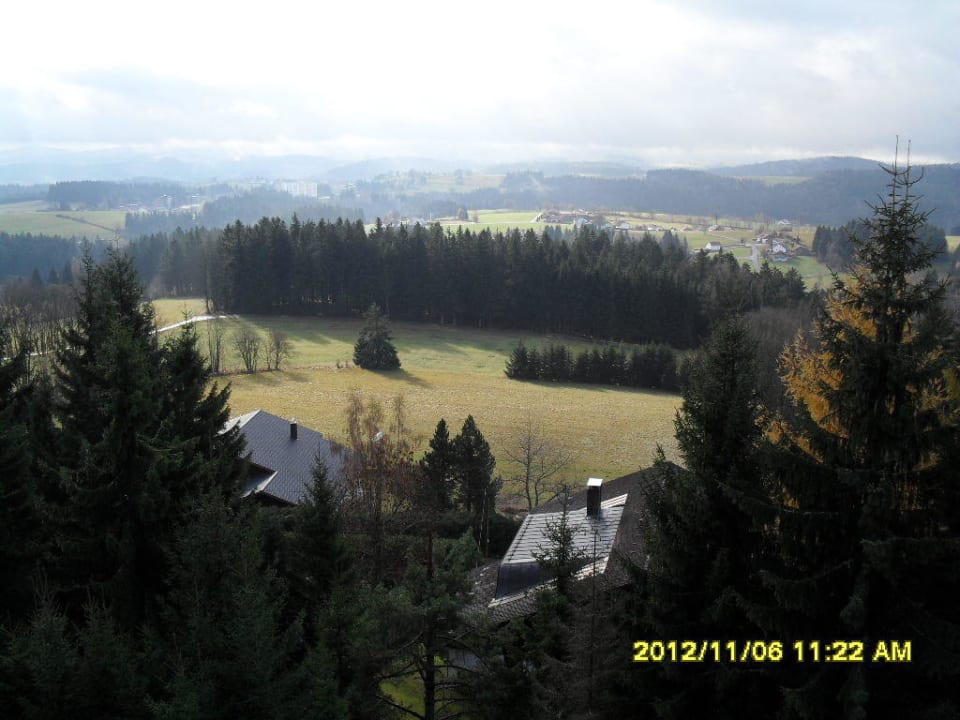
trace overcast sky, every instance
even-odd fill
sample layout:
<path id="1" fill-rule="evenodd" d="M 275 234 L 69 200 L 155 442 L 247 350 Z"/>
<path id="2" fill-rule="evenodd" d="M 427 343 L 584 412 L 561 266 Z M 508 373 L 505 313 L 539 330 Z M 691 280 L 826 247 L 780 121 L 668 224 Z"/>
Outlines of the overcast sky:
<path id="1" fill-rule="evenodd" d="M 654 2 L 644 0 L 429 2 L 414 0 L 383 2 L 209 2 L 205 0 L 46 2 L 8 2 L 1 13 L 4 30 L 0 54 L 0 150 L 53 146 L 67 149 L 130 148 L 168 156 L 212 151 L 238 157 L 251 154 L 317 154 L 347 158 L 412 155 L 480 161 L 541 159 L 618 159 L 648 164 L 704 165 L 832 154 L 891 160 L 896 135 L 910 140 L 919 162 L 960 161 L 960 3 L 956 0 L 867 0 L 780 2 L 773 0 Z"/>

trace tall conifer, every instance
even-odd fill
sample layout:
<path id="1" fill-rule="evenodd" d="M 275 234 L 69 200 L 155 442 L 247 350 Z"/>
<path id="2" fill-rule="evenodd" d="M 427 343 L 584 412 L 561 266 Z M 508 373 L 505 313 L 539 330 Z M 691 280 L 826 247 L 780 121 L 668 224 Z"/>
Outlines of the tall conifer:
<path id="1" fill-rule="evenodd" d="M 893 165 L 888 192 L 866 222 L 868 237 L 850 237 L 857 253 L 851 281 L 837 278 L 811 345 L 799 340 L 783 355 L 785 379 L 797 412 L 794 420 L 773 425 L 772 477 L 780 504 L 776 527 L 782 567 L 766 577 L 780 608 L 767 627 L 791 641 L 854 639 L 864 642 L 865 662 L 840 665 L 804 662 L 785 678 L 787 717 L 948 717 L 960 712 L 960 611 L 955 600 L 960 589 L 960 490 L 956 482 L 960 420 L 955 325 L 944 309 L 944 287 L 929 271 L 934 252 L 917 238 L 927 214 L 918 210 L 911 168 Z M 911 641 L 914 662 L 892 668 L 870 661 L 877 641 Z"/>

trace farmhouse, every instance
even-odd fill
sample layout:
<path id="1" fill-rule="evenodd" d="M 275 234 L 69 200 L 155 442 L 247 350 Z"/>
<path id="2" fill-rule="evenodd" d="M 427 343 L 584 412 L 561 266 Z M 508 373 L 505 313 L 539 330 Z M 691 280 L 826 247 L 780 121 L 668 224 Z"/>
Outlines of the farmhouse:
<path id="1" fill-rule="evenodd" d="M 709 241 L 704 248 L 704 252 L 709 253 L 720 252 L 722 249 L 722 244 L 717 241 Z"/>
<path id="2" fill-rule="evenodd" d="M 630 584 L 628 565 L 643 565 L 645 560 L 640 529 L 645 514 L 646 498 L 661 487 L 660 473 L 654 468 L 647 469 L 604 483 L 598 479 L 590 479 L 586 488 L 567 500 L 567 522 L 574 531 L 574 544 L 583 564 L 574 576 L 579 585 L 591 578 L 596 579 L 599 591 L 607 591 Z M 488 615 L 495 621 L 502 622 L 536 612 L 537 592 L 552 586 L 553 580 L 536 557 L 550 549 L 550 532 L 561 519 L 563 512 L 562 500 L 556 499 L 531 511 L 522 524 L 503 559 L 488 564 L 475 571 L 472 600 L 468 612 Z"/>
<path id="3" fill-rule="evenodd" d="M 242 497 L 254 496 L 261 502 L 276 505 L 294 505 L 301 502 L 314 481 L 313 471 L 318 458 L 326 465 L 328 481 L 335 486 L 341 486 L 346 462 L 351 454 L 349 449 L 325 438 L 318 431 L 299 425 L 295 419 L 287 420 L 262 410 L 256 410 L 227 421 L 225 431 L 237 425 L 246 442 L 247 456 L 250 465 L 247 480 L 241 492 Z"/>

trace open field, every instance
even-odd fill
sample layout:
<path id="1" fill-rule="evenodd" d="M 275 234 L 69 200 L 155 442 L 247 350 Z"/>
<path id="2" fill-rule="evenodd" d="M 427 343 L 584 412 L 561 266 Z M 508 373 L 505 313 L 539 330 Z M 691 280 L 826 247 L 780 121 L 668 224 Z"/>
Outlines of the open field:
<path id="1" fill-rule="evenodd" d="M 71 237 L 101 237 L 110 238 L 123 229 L 125 222 L 125 213 L 121 211 L 59 211 L 46 209 L 48 204 L 40 201 L 0 205 L 0 231 L 12 234 L 25 233 Z"/>
<path id="2" fill-rule="evenodd" d="M 539 234 L 548 226 L 543 223 L 532 223 L 504 222 L 494 223 L 486 222 L 474 223 L 470 221 L 460 221 L 453 219 L 443 219 L 438 221 L 446 229 L 456 232 L 457 227 L 461 226 L 466 230 L 473 232 L 479 232 L 485 229 L 490 231 L 493 234 L 501 233 L 506 234 L 514 229 L 518 229 L 523 233 L 530 229 Z"/>
<path id="3" fill-rule="evenodd" d="M 499 460 L 497 472 L 508 478 L 513 472 L 502 451 L 528 416 L 542 422 L 546 434 L 573 455 L 567 477 L 578 484 L 586 476 L 613 478 L 651 464 L 658 443 L 663 445 L 668 457 L 676 459 L 672 420 L 681 398 L 674 394 L 588 385 L 519 382 L 509 380 L 502 374 L 507 355 L 521 338 L 530 346 L 557 340 L 584 347 L 586 343 L 561 337 L 543 338 L 518 332 L 486 331 L 397 322 L 392 329 L 403 366 L 399 372 L 377 373 L 343 366 L 352 359 L 352 349 L 361 321 L 287 317 L 252 317 L 228 321 L 233 328 L 243 321 L 265 332 L 270 327 L 286 332 L 294 347 L 288 368 L 282 372 L 230 375 L 232 412 L 237 415 L 260 407 L 281 416 L 293 417 L 337 440 L 345 440 L 343 411 L 350 393 L 358 389 L 364 397 L 386 403 L 399 392 L 406 399 L 409 425 L 421 439 L 418 447 L 424 450 L 438 420 L 443 417 L 456 433 L 468 414 L 473 414 Z M 156 303 L 159 318 L 181 319 L 182 300 L 162 300 Z M 197 324 L 201 345 L 206 345 L 204 323 Z M 230 350 L 227 365 L 240 365 Z"/>
<path id="4" fill-rule="evenodd" d="M 955 251 L 960 244 L 960 235 L 947 235 L 946 238 L 948 249 L 951 251 Z"/>
<path id="5" fill-rule="evenodd" d="M 500 232 L 505 233 L 515 228 L 520 229 L 522 233 L 531 228 L 539 234 L 548 226 L 544 223 L 532 221 L 539 215 L 539 210 L 520 211 L 505 209 L 499 210 L 473 210 L 469 212 L 470 220 L 464 221 L 451 217 L 437 220 L 446 228 L 455 231 L 458 226 L 477 232 L 487 228 L 493 234 Z M 477 218 L 477 222 L 473 222 L 474 214 Z"/>

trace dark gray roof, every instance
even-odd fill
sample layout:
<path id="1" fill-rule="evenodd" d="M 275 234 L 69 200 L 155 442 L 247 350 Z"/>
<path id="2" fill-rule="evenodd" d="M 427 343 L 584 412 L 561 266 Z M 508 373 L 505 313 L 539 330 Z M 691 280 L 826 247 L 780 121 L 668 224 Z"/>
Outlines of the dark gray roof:
<path id="1" fill-rule="evenodd" d="M 653 467 L 603 483 L 600 518 L 596 519 L 586 517 L 587 493 L 586 488 L 568 499 L 568 521 L 576 528 L 575 543 L 585 556 L 584 566 L 575 576 L 582 579 L 596 574 L 605 589 L 621 586 L 629 582 L 628 564 L 646 564 L 640 526 L 644 520 L 647 497 L 662 487 L 662 474 Z M 537 593 L 550 585 L 550 578 L 534 557 L 550 543 L 545 534 L 549 523 L 557 521 L 562 513 L 561 500 L 555 499 L 532 510 L 522 524 L 502 561 L 494 562 L 477 569 L 472 575 L 473 594 L 468 612 L 485 614 L 496 623 L 535 612 Z"/>
<path id="2" fill-rule="evenodd" d="M 245 439 L 250 461 L 252 465 L 242 496 L 254 494 L 286 504 L 296 504 L 301 502 L 313 480 L 313 472 L 318 456 L 326 465 L 328 482 L 335 487 L 341 487 L 345 463 L 351 452 L 347 448 L 323 437 L 321 433 L 298 424 L 296 440 L 291 437 L 291 421 L 259 409 L 228 421 L 225 430 L 237 425 Z"/>

